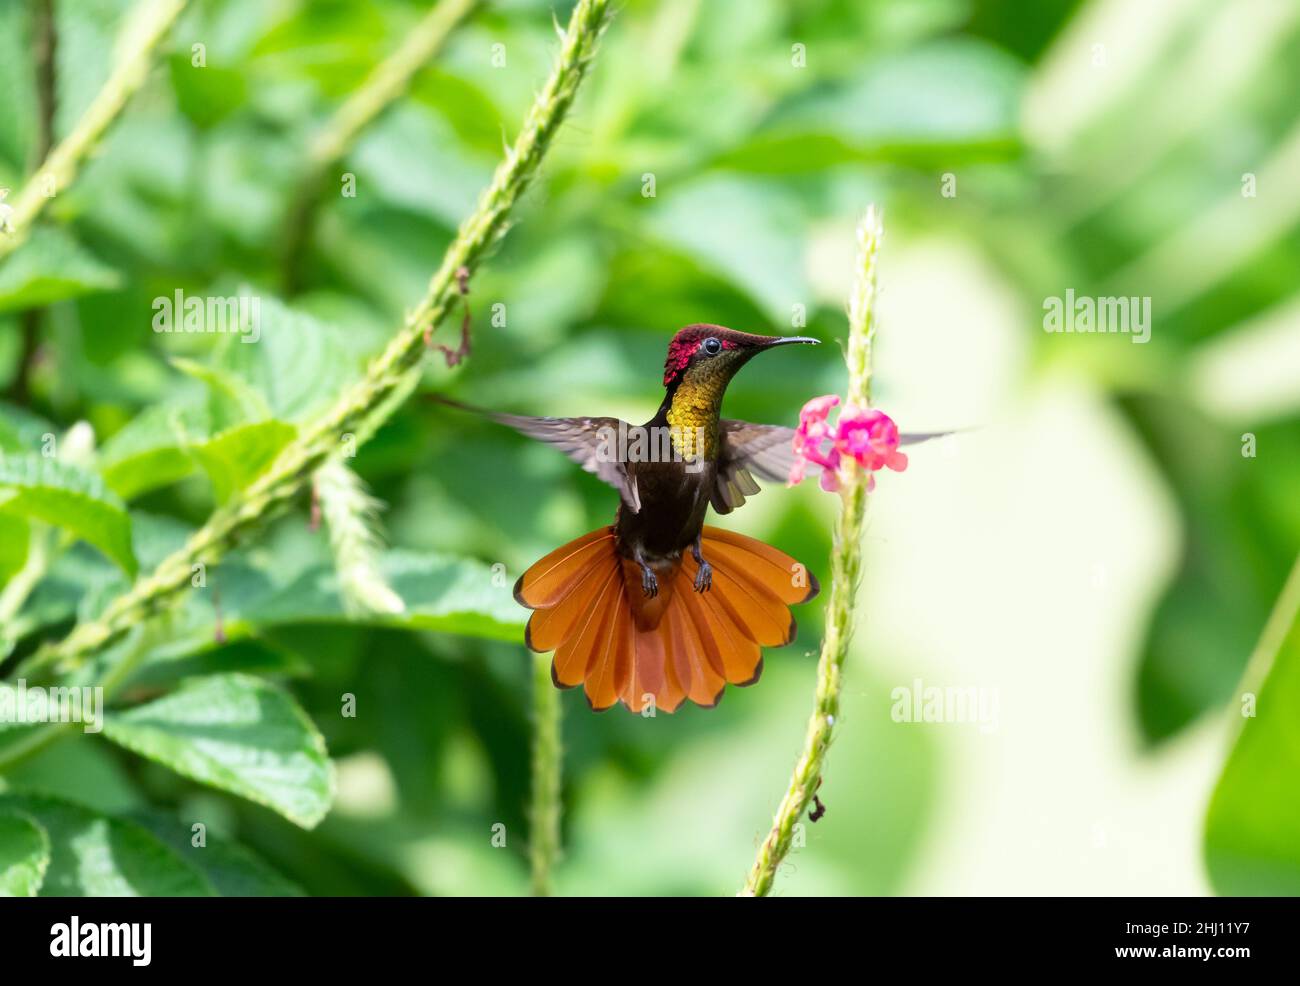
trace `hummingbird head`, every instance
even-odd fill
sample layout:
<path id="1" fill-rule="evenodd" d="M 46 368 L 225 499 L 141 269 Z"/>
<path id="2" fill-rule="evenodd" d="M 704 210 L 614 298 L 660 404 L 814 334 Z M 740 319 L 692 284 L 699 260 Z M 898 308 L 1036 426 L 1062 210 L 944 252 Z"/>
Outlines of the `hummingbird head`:
<path id="1" fill-rule="evenodd" d="M 817 344 L 818 340 L 809 337 L 791 336 L 765 336 L 741 332 L 717 325 L 702 323 L 686 326 L 678 331 L 669 344 L 664 376 L 664 387 L 670 388 L 683 383 L 713 388 L 720 384 L 724 387 L 739 369 L 757 353 L 783 345 L 797 343 Z"/>

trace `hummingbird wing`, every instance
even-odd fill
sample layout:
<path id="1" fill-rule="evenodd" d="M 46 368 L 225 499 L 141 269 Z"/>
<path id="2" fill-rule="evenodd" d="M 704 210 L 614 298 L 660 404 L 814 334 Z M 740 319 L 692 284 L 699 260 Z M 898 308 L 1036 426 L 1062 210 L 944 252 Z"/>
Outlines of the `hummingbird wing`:
<path id="1" fill-rule="evenodd" d="M 793 446 L 795 429 L 787 426 L 759 424 L 736 420 L 722 419 L 720 423 L 721 445 L 716 486 L 712 498 L 712 505 L 717 513 L 724 514 L 742 505 L 747 497 L 760 491 L 754 475 L 771 482 L 786 483 L 795 461 Z M 906 433 L 900 436 L 899 445 L 911 445 L 947 435 L 952 432 Z"/>
<path id="2" fill-rule="evenodd" d="M 482 411 L 486 416 L 527 436 L 557 448 L 584 469 L 618 490 L 623 501 L 634 514 L 640 511 L 640 500 L 636 481 L 617 454 L 617 434 L 627 434 L 632 427 L 615 417 L 535 417 L 487 411 Z"/>
<path id="3" fill-rule="evenodd" d="M 720 423 L 720 446 L 716 484 L 710 501 L 716 512 L 725 514 L 744 504 L 746 497 L 761 492 L 753 474 L 771 482 L 786 483 L 794 462 L 793 445 L 794 429 L 782 426 L 758 424 L 724 418 Z"/>

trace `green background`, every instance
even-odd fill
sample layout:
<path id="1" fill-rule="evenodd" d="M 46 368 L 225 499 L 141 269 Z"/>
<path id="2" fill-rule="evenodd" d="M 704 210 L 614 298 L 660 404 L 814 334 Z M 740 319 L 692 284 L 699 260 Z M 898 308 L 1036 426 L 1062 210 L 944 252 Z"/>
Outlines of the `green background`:
<path id="1" fill-rule="evenodd" d="M 828 809 L 781 868 L 780 894 L 1170 894 L 1300 892 L 1300 644 L 1285 600 L 1250 677 L 1242 677 L 1300 545 L 1300 182 L 1300 6 L 1270 3 L 980 2 L 953 0 L 629 0 L 620 6 L 588 82 L 504 240 L 471 284 L 474 356 L 454 371 L 432 357 L 421 389 L 516 413 L 651 416 L 669 334 L 689 321 L 820 336 L 827 346 L 779 350 L 749 366 L 728 391 L 727 415 L 790 424 L 807 398 L 844 389 L 841 354 L 856 221 L 873 201 L 885 214 L 875 400 L 907 431 L 958 430 L 912 451 L 908 471 L 878 479 L 841 720 L 821 793 Z M 125 586 L 114 555 L 152 565 L 283 440 L 272 420 L 300 424 L 366 364 L 416 301 L 549 71 L 568 6 L 516 0 L 478 10 L 334 169 L 313 219 L 295 289 L 287 291 L 281 239 L 311 134 L 426 11 L 424 3 L 198 0 L 176 26 L 145 86 L 25 246 L 0 263 L 1 490 L 44 436 L 88 421 L 95 437 L 78 473 L 0 503 L 0 580 L 21 569 L 29 524 L 65 524 L 71 542 L 4 634 L 14 664 Z M 43 892 L 305 892 L 315 894 L 510 894 L 527 892 L 529 667 L 508 585 L 533 559 L 611 518 L 616 495 L 555 452 L 416 395 L 350 462 L 386 506 L 384 571 L 413 615 L 391 621 L 345 619 L 330 585 L 330 549 L 303 502 L 210 575 L 177 617 L 148 630 L 149 656 L 104 735 L 68 738 L 0 774 L 0 878 L 21 893 L 45 859 Z M 787 782 L 809 711 L 824 597 L 799 611 L 799 641 L 768 656 L 760 685 L 728 692 L 719 708 L 652 717 L 589 712 L 580 694 L 564 692 L 564 849 L 556 890 L 584 894 L 727 894 L 737 890 Z M 65 135 L 106 77 L 124 1 L 58 2 L 58 136 Z M 23 186 L 38 132 L 27 5 L 0 5 L 0 185 Z M 826 572 L 835 499 L 809 485 L 767 490 L 725 521 Z M 261 344 L 151 330 L 154 298 L 255 293 L 263 300 Z M 1152 339 L 1043 332 L 1043 304 L 1066 293 L 1150 298 Z M 921 687 L 988 689 L 997 717 L 985 723 L 896 723 L 893 691 Z M 247 747 L 234 779 L 219 783 L 175 736 L 217 739 L 211 710 L 229 709 Z M 106 839 L 117 868 L 92 880 L 74 856 Z M 79 521 L 54 493 L 110 506 Z M 208 850 L 187 848 L 195 821 L 211 832 Z M 336 195 L 338 172 L 355 176 L 356 197 Z M 243 423 L 235 447 L 210 441 Z M 229 641 L 213 641 L 217 604 Z"/>

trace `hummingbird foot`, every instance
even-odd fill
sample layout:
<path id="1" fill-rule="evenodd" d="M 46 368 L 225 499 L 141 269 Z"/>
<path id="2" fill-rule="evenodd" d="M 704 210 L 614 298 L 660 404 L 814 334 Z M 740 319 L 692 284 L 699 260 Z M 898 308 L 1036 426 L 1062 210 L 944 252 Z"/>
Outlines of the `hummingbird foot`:
<path id="1" fill-rule="evenodd" d="M 644 594 L 648 598 L 655 598 L 658 594 L 659 588 L 657 578 L 653 570 L 647 563 L 640 561 L 639 563 L 642 573 L 642 586 Z"/>
<path id="2" fill-rule="evenodd" d="M 701 562 L 694 583 L 694 587 L 697 592 L 703 593 L 711 588 L 712 580 L 712 566 L 707 562 Z"/>
<path id="3" fill-rule="evenodd" d="M 710 589 L 712 582 L 712 566 L 703 558 L 700 538 L 697 538 L 692 548 L 692 554 L 698 565 L 698 570 L 694 582 L 695 591 L 702 593 Z"/>

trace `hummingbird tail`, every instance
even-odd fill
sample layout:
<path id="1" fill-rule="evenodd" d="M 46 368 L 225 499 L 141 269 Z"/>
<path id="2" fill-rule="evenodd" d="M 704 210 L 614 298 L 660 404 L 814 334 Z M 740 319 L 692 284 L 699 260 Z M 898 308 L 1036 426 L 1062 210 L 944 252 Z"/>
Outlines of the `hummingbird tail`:
<path id="1" fill-rule="evenodd" d="M 515 584 L 515 598 L 532 610 L 524 641 L 535 652 L 555 651 L 551 677 L 558 688 L 583 686 L 589 705 L 598 712 L 620 702 L 635 713 L 649 706 L 672 713 L 686 698 L 706 708 L 718 704 L 727 683 L 743 687 L 757 681 L 762 669 L 762 646 L 781 646 L 794 640 L 796 627 L 788 606 L 813 599 L 819 589 L 815 577 L 787 554 L 749 537 L 713 527 L 703 528 L 702 555 L 712 568 L 712 585 L 705 593 L 694 590 L 699 565 L 690 556 L 657 570 L 659 590 L 655 597 L 644 596 L 640 567 L 617 553 L 613 527 L 603 527 L 557 549 L 533 565 Z"/>

